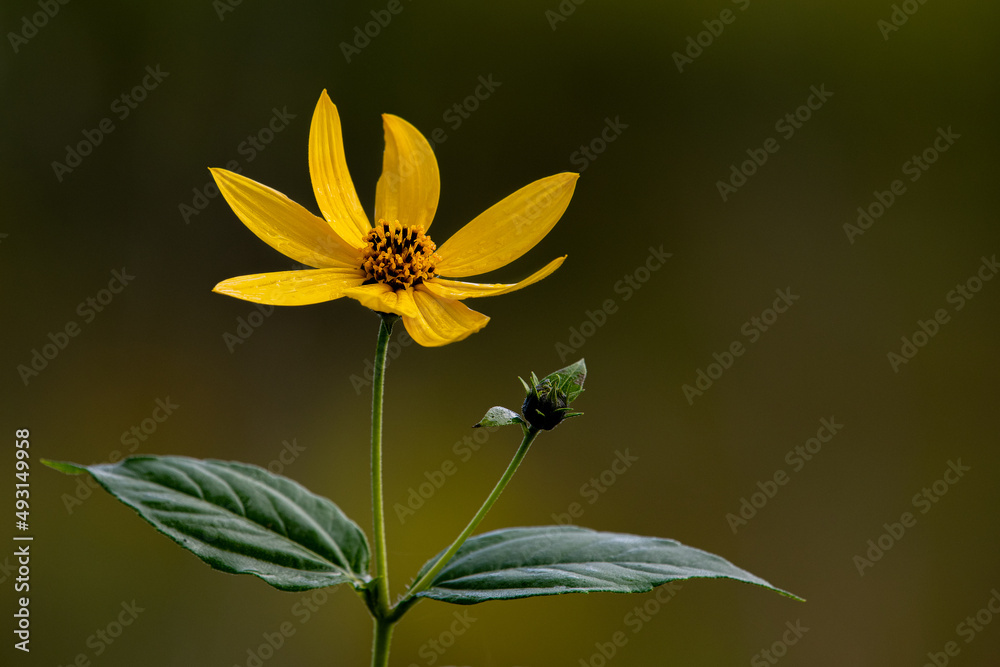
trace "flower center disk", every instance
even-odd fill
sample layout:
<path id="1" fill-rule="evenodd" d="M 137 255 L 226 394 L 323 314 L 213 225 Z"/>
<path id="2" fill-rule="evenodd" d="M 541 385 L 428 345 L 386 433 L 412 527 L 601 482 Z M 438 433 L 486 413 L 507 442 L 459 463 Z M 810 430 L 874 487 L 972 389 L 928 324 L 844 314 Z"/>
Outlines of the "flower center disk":
<path id="1" fill-rule="evenodd" d="M 367 245 L 362 251 L 362 267 L 366 273 L 366 284 L 379 283 L 388 285 L 395 290 L 411 287 L 435 276 L 435 265 L 441 260 L 435 252 L 438 246 L 425 234 L 423 224 L 410 227 L 401 225 L 398 221 L 379 220 L 377 225 L 366 234 L 365 239 Z"/>

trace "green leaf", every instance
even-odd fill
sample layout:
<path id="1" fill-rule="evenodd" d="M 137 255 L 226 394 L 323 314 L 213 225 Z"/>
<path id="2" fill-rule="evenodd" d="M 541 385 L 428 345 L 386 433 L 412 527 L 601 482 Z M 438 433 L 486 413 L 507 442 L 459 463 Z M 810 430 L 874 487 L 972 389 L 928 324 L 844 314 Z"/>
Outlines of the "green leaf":
<path id="1" fill-rule="evenodd" d="M 481 421 L 472 427 L 474 428 L 483 427 L 495 427 L 516 424 L 522 425 L 525 423 L 519 414 L 511 410 L 501 406 L 495 406 L 489 410 Z"/>
<path id="2" fill-rule="evenodd" d="M 542 526 L 497 530 L 469 539 L 425 591 L 420 592 L 418 596 L 456 604 L 474 604 L 486 601 L 572 593 L 610 592 L 625 593 L 646 592 L 669 581 L 696 578 L 727 578 L 762 586 L 796 599 L 800 599 L 737 567 L 720 557 L 679 543 L 669 539 L 600 532 L 573 526 Z M 422 574 L 437 559 L 432 559 L 423 569 Z"/>
<path id="3" fill-rule="evenodd" d="M 348 583 L 361 590 L 368 581 L 369 547 L 363 531 L 330 500 L 314 494 L 292 480 L 246 463 L 176 457 L 137 456 L 112 464 L 81 465 L 64 462 L 45 462 L 55 469 L 71 474 L 88 471 L 102 487 L 163 533 L 213 567 L 231 573 L 255 575 L 280 590 L 297 591 Z"/>

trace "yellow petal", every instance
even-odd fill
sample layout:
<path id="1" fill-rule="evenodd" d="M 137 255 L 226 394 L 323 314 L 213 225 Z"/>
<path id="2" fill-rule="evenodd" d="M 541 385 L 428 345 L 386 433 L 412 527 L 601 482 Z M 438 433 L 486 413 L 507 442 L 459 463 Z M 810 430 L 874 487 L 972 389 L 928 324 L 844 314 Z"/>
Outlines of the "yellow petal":
<path id="1" fill-rule="evenodd" d="M 403 316 L 403 322 L 408 332 L 415 341 L 424 346 L 431 347 L 440 346 L 459 341 L 480 330 L 487 324 L 490 318 L 469 308 L 458 301 L 438 297 L 424 289 L 425 284 L 414 289 L 413 294 L 419 313 L 415 316 Z"/>
<path id="2" fill-rule="evenodd" d="M 423 225 L 426 231 L 430 226 L 436 211 L 440 190 L 440 182 L 437 162 L 430 145 L 417 129 L 401 118 L 384 113 L 385 147 L 382 173 L 377 183 L 375 213 L 376 219 L 397 220 L 405 226 Z"/>
<path id="3" fill-rule="evenodd" d="M 413 296 L 412 290 L 401 290 L 395 291 L 387 285 L 379 283 L 355 287 L 345 291 L 344 295 L 356 299 L 363 305 L 377 312 L 393 313 L 402 316 L 416 316 L 418 312 Z"/>
<path id="4" fill-rule="evenodd" d="M 314 191 L 319 207 L 327 221 L 340 236 L 351 245 L 359 248 L 364 246 L 363 237 L 370 230 L 371 225 L 360 203 L 346 164 L 340 119 L 336 108 L 324 89 L 312 117 L 309 140 L 309 168 Z"/>
<path id="5" fill-rule="evenodd" d="M 265 242 L 283 254 L 301 263 L 318 268 L 360 268 L 360 254 L 357 249 L 347 244 L 327 223 L 281 193 L 238 174 L 222 169 L 215 168 L 210 170 L 221 192 L 235 213 L 250 230 Z"/>
<path id="6" fill-rule="evenodd" d="M 344 295 L 346 289 L 360 285 L 365 279 L 360 270 L 350 270 L 335 268 L 300 270 L 241 276 L 222 281 L 212 291 L 257 303 L 288 306 L 314 304 L 339 298 Z"/>
<path id="7" fill-rule="evenodd" d="M 484 273 L 506 265 L 521 256 L 533 247 L 551 230 L 568 206 L 579 174 L 567 172 L 540 179 L 510 195 L 475 218 L 439 247 L 437 254 L 442 258 L 435 269 L 438 274 L 454 277 L 463 277 Z"/>
<path id="8" fill-rule="evenodd" d="M 552 261 L 542 269 L 515 284 L 483 284 L 457 281 L 439 278 L 432 279 L 423 283 L 427 290 L 440 297 L 459 300 L 469 298 L 493 296 L 515 291 L 539 281 L 551 274 L 564 262 L 565 255 Z"/>

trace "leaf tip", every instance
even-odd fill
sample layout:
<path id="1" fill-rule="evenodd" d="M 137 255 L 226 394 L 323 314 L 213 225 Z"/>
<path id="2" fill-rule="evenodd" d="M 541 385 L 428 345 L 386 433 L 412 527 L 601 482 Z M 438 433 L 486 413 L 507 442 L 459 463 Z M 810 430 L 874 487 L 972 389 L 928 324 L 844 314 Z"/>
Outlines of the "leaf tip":
<path id="1" fill-rule="evenodd" d="M 64 474 L 75 475 L 83 474 L 88 471 L 86 467 L 70 462 L 54 461 L 43 458 L 39 460 L 45 465 Z"/>

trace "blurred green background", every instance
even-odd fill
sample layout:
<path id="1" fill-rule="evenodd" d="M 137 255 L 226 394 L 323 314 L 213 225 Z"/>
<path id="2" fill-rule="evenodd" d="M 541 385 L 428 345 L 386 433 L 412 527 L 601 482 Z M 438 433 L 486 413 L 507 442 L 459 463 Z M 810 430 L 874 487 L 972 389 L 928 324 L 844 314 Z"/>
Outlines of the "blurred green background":
<path id="1" fill-rule="evenodd" d="M 578 406 L 587 414 L 542 437 L 482 529 L 550 523 L 576 501 L 580 526 L 674 538 L 715 553 L 809 600 L 802 604 L 734 582 L 690 581 L 662 606 L 652 594 L 569 596 L 461 608 L 425 601 L 396 630 L 392 665 L 923 665 L 955 641 L 949 665 L 993 665 L 1000 650 L 1000 625 L 987 605 L 999 582 L 996 328 L 1000 280 L 976 282 L 1000 248 L 996 211 L 998 6 L 982 2 L 736 2 L 438 2 L 268 3 L 255 0 L 71 3 L 3 2 L 0 266 L 4 311 L 3 427 L 32 431 L 31 654 L 12 650 L 13 541 L 0 553 L 5 664 L 184 665 L 251 666 L 264 637 L 289 622 L 295 633 L 262 665 L 367 665 L 371 627 L 361 604 L 347 589 L 304 595 L 277 592 L 258 580 L 215 573 L 113 500 L 38 464 L 40 457 L 95 463 L 127 449 L 267 464 L 335 501 L 370 532 L 366 361 L 372 354 L 379 320 L 352 300 L 255 314 L 253 305 L 210 292 L 224 277 L 296 267 L 247 231 L 220 197 L 204 197 L 209 168 L 236 160 L 243 173 L 316 210 L 306 164 L 309 117 L 324 87 L 340 109 L 349 166 L 363 203 L 373 203 L 383 147 L 380 113 L 400 114 L 429 136 L 438 127 L 442 196 L 433 232 L 438 244 L 491 204 L 529 182 L 555 172 L 584 171 L 563 220 L 530 254 L 486 280 L 518 280 L 564 252 L 570 258 L 554 276 L 521 292 L 470 304 L 494 319 L 480 334 L 442 349 L 400 348 L 387 373 L 386 504 L 394 509 L 450 459 L 458 470 L 410 516 L 389 512 L 388 534 L 394 591 L 461 528 L 510 459 L 518 434 L 497 431 L 476 452 L 461 442 L 490 405 L 519 406 L 518 374 L 546 373 L 585 355 L 591 374 Z M 906 364 L 888 361 L 940 308 L 948 318 Z M 905 188 L 865 232 L 850 239 L 844 227 L 892 188 Z M 72 321 L 80 328 L 36 376 L 19 371 Z M 718 187 L 771 137 L 772 153 L 724 200 Z M 809 461 L 789 453 L 815 436 L 823 418 L 844 425 Z M 925 171 L 904 164 L 933 146 L 939 130 L 958 135 Z M 110 644 L 99 637 L 132 601 L 144 611 Z M 13 449 L 8 447 L 0 496 L 13 514 Z M 800 298 L 775 320 L 767 312 L 780 288 Z M 938 484 L 934 503 L 915 496 L 944 478 L 951 461 L 971 469 Z M 737 340 L 746 350 L 725 369 L 709 365 Z M 702 370 L 717 377 L 701 396 L 684 396 Z M 673 254 L 657 271 L 643 273 L 651 247 Z M 620 451 L 638 460 L 622 475 L 605 474 Z M 906 511 L 916 520 L 899 538 L 883 535 Z M 621 630 L 628 642 L 607 659 L 599 649 Z M 133 277 L 119 294 L 104 291 L 116 270 Z M 101 139 L 73 168 L 67 149 Z M 459 636 L 448 636 L 456 610 L 470 614 Z M 163 422 L 152 420 L 158 401 L 175 405 Z M 812 87 L 833 94 L 808 109 Z M 120 97 L 146 82 L 132 108 Z M 636 624 L 635 606 L 656 612 Z M 972 298 L 948 297 L 961 284 Z"/>

